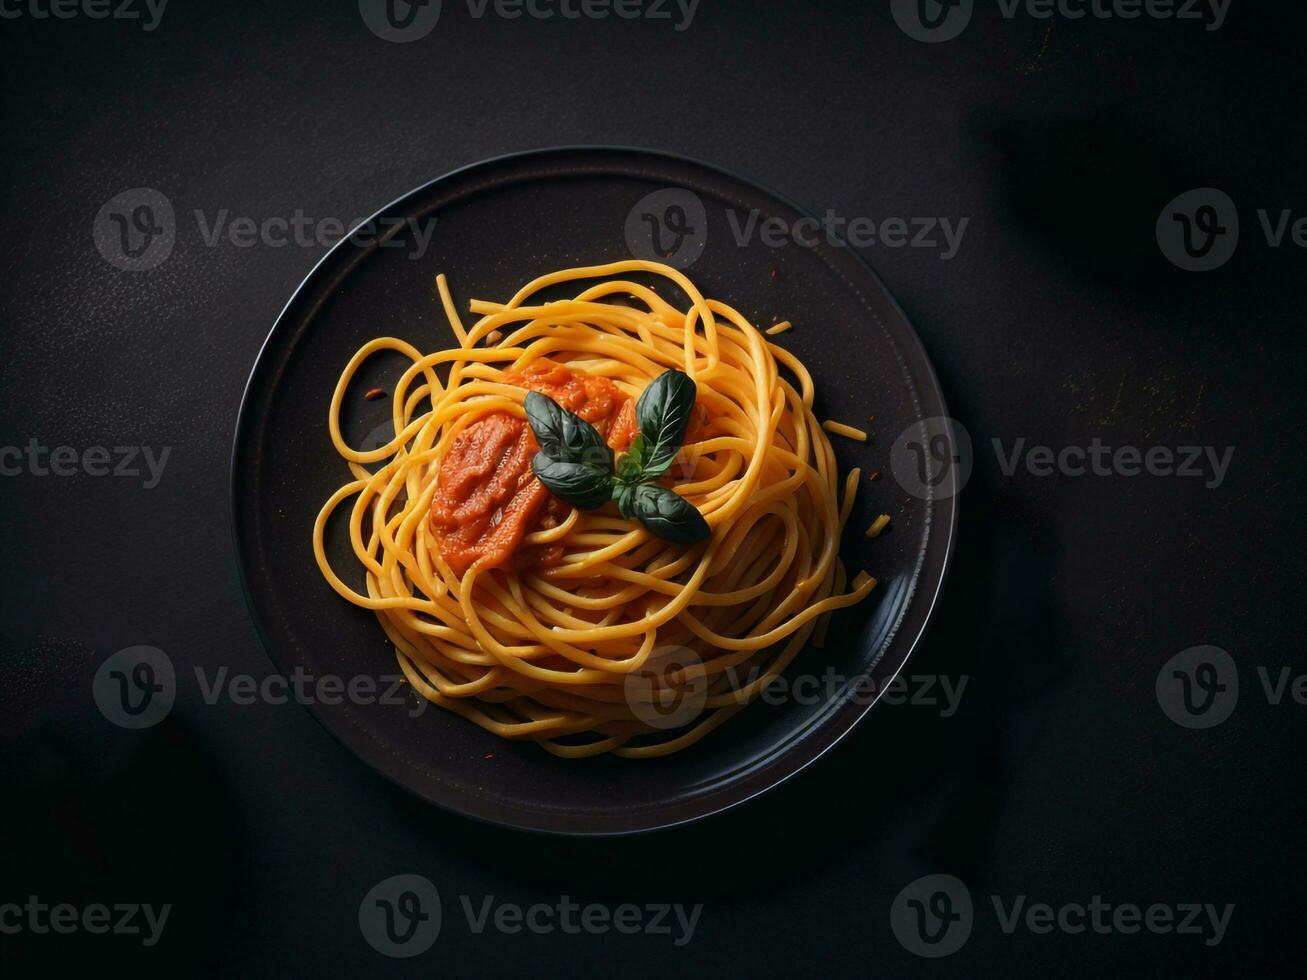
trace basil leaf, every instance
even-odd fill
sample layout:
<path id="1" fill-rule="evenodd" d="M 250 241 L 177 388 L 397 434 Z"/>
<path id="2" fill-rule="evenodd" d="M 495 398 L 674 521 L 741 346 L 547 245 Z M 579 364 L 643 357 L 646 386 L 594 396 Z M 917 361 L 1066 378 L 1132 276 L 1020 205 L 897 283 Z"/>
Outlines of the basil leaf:
<path id="1" fill-rule="evenodd" d="M 563 409 L 549 397 L 534 391 L 528 391 L 525 396 L 524 407 L 528 422 L 542 451 L 551 458 L 559 458 L 562 442 Z"/>
<path id="2" fill-rule="evenodd" d="M 648 385 L 637 400 L 636 412 L 640 433 L 644 437 L 643 456 L 643 472 L 649 480 L 660 476 L 670 467 L 680 449 L 688 427 L 695 402 L 697 390 L 695 382 L 682 372 L 669 369 Z"/>
<path id="3" fill-rule="evenodd" d="M 617 463 L 617 475 L 619 480 L 633 485 L 642 482 L 645 476 L 645 459 L 647 452 L 647 446 L 644 437 L 637 433 L 629 450 L 620 456 Z"/>
<path id="4" fill-rule="evenodd" d="M 531 464 L 533 473 L 550 492 L 578 509 L 589 510 L 597 508 L 611 498 L 613 479 L 611 470 L 589 463 L 551 459 L 542 451 L 534 456 Z"/>
<path id="5" fill-rule="evenodd" d="M 616 503 L 621 514 L 625 518 L 633 518 L 633 497 L 637 488 L 636 484 L 618 481 L 614 481 L 611 492 L 612 498 Z"/>
<path id="6" fill-rule="evenodd" d="M 711 531 L 701 513 L 687 500 L 671 490 L 656 484 L 644 484 L 636 487 L 630 501 L 632 513 L 651 533 L 670 541 L 678 543 L 695 543 L 708 537 Z"/>
<path id="7" fill-rule="evenodd" d="M 596 429 L 583 419 L 561 407 L 552 398 L 531 390 L 523 400 L 528 421 L 543 454 L 550 459 L 573 463 L 582 463 L 611 470 L 613 465 L 612 452 Z"/>

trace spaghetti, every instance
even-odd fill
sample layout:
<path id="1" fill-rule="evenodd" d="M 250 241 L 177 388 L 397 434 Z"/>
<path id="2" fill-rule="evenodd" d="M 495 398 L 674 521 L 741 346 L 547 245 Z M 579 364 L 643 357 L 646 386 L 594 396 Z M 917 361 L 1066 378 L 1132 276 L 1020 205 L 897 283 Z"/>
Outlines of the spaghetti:
<path id="1" fill-rule="evenodd" d="M 849 425 L 833 420 L 826 420 L 822 425 L 823 429 L 832 434 L 842 436 L 860 442 L 866 442 L 868 437 L 865 431 Z"/>
<path id="2" fill-rule="evenodd" d="M 421 695 L 504 738 L 533 740 L 557 756 L 661 756 L 691 745 L 747 705 L 785 669 L 832 612 L 865 599 L 877 582 L 863 571 L 849 581 L 836 552 L 859 482 L 856 470 L 840 481 L 830 440 L 813 414 L 814 383 L 804 366 L 728 305 L 705 297 L 683 274 L 664 264 L 635 260 L 554 272 L 525 285 L 508 303 L 472 302 L 476 323 L 464 326 L 442 275 L 436 285 L 458 346 L 429 354 L 390 336 L 369 341 L 349 360 L 330 400 L 330 436 L 354 477 L 330 496 L 315 521 L 312 546 L 323 576 L 344 599 L 376 612 L 407 678 Z M 579 511 L 550 496 L 521 462 L 536 447 L 522 409 L 527 390 L 545 391 L 593 424 L 620 456 L 633 434 L 631 403 L 654 378 L 674 367 L 696 382 L 695 414 L 677 459 L 661 481 L 699 510 L 711 533 L 690 546 L 661 539 L 610 505 Z M 339 421 L 345 394 L 362 363 L 380 351 L 396 351 L 412 360 L 392 391 L 393 439 L 376 449 L 355 449 L 344 443 Z M 363 591 L 348 585 L 328 563 L 323 540 L 329 518 L 348 501 L 348 536 L 363 573 Z M 688 297 L 688 309 L 678 309 L 647 286 L 620 277 L 630 273 L 655 273 Z M 569 299 L 543 303 L 540 291 L 573 283 L 580 291 Z"/>

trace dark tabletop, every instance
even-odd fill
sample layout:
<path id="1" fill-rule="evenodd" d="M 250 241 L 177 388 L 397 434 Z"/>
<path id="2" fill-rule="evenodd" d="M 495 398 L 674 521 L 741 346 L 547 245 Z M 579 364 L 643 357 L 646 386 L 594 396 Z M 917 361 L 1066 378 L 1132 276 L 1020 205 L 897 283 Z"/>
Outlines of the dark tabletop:
<path id="1" fill-rule="evenodd" d="M 628 20 L 560 0 L 538 0 L 535 15 L 447 0 L 434 31 L 402 44 L 369 29 L 357 2 L 216 3 L 71 0 L 54 17 L 48 0 L 5 0 L 0 31 L 3 113 L 0 419 L 4 778 L 0 963 L 8 977 L 123 962 L 152 975 L 620 975 L 797 974 L 1100 976 L 1112 968 L 1178 975 L 1296 973 L 1303 909 L 1304 667 L 1300 421 L 1304 190 L 1303 24 L 1288 4 L 1173 4 L 1200 19 L 1156 17 L 1171 4 L 1072 3 L 1067 10 L 980 0 L 960 37 L 928 44 L 913 4 L 727 2 L 622 4 Z M 880 707 L 828 757 L 767 797 L 688 829 L 621 840 L 556 840 L 489 828 L 421 804 L 356 761 L 298 705 L 208 697 L 195 675 L 273 675 L 246 608 L 231 546 L 227 476 L 235 417 L 249 369 L 277 313 L 329 244 L 332 222 L 360 218 L 433 176 L 488 157 L 542 146 L 603 143 L 652 147 L 714 162 L 840 218 L 968 219 L 958 250 L 874 242 L 861 248 L 912 317 L 975 453 L 953 568 L 936 624 L 907 673 L 964 693 Z M 420 957 L 392 960 L 370 947 L 359 927 L 359 905 L 377 883 L 402 873 L 426 877 L 442 896 L 441 935 Z M 95 672 L 114 652 L 139 645 L 162 649 L 177 670 L 176 702 L 163 722 L 137 731 L 110 725 L 92 697 Z M 175 247 L 145 272 L 114 250 L 112 212 L 131 222 L 143 188 L 159 192 L 174 209 Z M 304 245 L 265 234 L 205 241 L 215 221 L 301 217 Z M 88 908 L 141 905 L 135 921 L 98 935 Z M 512 908 L 540 904 L 538 929 L 513 929 Z M 69 906 L 77 924 L 55 932 L 41 906 Z M 1098 447 L 1101 473 L 1081 472 L 1075 451 Z M 632 935 L 610 924 L 627 903 L 636 907 Z M 1189 220 L 1191 261 L 1176 251 Z"/>

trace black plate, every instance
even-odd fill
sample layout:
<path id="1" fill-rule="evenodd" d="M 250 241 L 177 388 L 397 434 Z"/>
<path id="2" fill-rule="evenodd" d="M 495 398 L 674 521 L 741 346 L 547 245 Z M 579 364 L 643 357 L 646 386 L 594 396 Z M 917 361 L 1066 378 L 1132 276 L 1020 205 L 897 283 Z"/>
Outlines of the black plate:
<path id="1" fill-rule="evenodd" d="M 707 217 L 706 247 L 686 272 L 707 295 L 729 302 L 761 324 L 789 318 L 797 325 L 782 341 L 805 361 L 817 384 L 819 415 L 864 425 L 874 415 L 872 444 L 835 439 L 841 472 L 854 465 L 886 474 L 877 482 L 864 481 L 841 551 L 849 569 L 866 568 L 881 581 L 871 599 L 834 620 L 825 650 L 805 650 L 788 672 L 849 679 L 833 698 L 794 698 L 777 705 L 756 703 L 687 751 L 658 760 L 559 760 L 531 743 L 506 742 L 433 705 L 415 717 L 416 694 L 405 689 L 399 703 L 327 698 L 309 705 L 318 720 L 354 753 L 398 784 L 440 806 L 501 825 L 564 834 L 623 834 L 667 827 L 721 811 L 772 788 L 824 754 L 869 710 L 868 688 L 880 691 L 902 668 L 927 626 L 949 564 L 957 522 L 952 474 L 932 500 L 904 493 L 890 473 L 889 446 L 900 433 L 947 413 L 932 367 L 906 317 L 877 276 L 850 250 L 829 245 L 773 247 L 755 231 L 745 245 L 737 232 L 752 210 L 793 223 L 806 212 L 744 180 L 706 165 L 644 150 L 569 147 L 489 160 L 433 181 L 383 209 L 374 219 L 391 237 L 384 241 L 344 240 L 327 254 L 296 292 L 272 329 L 250 377 L 237 425 L 232 470 L 233 515 L 239 563 L 254 617 L 278 669 L 317 678 L 396 675 L 394 655 L 372 613 L 346 604 L 322 581 L 311 553 L 310 531 L 319 506 L 349 475 L 328 439 L 327 414 L 333 386 L 350 355 L 369 338 L 390 333 L 429 351 L 454 345 L 432 284 L 437 271 L 447 273 L 461 309 L 470 298 L 505 299 L 527 280 L 557 268 L 627 259 L 648 221 L 637 210 L 628 236 L 628 217 L 646 195 L 669 188 L 698 195 Z M 388 438 L 389 400 L 364 400 L 366 387 L 391 381 L 400 365 L 381 362 L 354 385 L 345 404 L 345 436 L 356 446 L 381 426 Z M 354 572 L 342 521 L 329 528 L 329 551 L 342 575 Z M 892 532 L 869 542 L 862 532 L 882 510 L 894 516 Z M 437 219 L 424 255 L 411 226 L 398 227 L 398 219 L 426 222 Z M 697 227 L 676 257 L 681 262 L 696 252 Z M 667 215 L 679 227 L 696 224 L 697 214 Z"/>

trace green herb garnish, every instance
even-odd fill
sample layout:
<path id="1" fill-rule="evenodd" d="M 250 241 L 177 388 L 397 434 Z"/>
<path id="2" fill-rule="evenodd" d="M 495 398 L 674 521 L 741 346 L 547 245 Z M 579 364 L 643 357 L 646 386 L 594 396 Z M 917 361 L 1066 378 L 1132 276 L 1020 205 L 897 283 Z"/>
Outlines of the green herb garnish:
<path id="1" fill-rule="evenodd" d="M 710 529 L 700 512 L 689 501 L 655 481 L 669 469 L 682 445 L 696 398 L 696 384 L 681 371 L 668 370 L 653 381 L 638 398 L 636 409 L 639 430 L 629 450 L 614 463 L 612 452 L 592 425 L 539 392 L 528 392 L 524 405 L 529 424 L 541 448 L 532 461 L 532 471 L 550 492 L 578 509 L 593 510 L 612 498 L 624 517 L 638 519 L 652 534 L 677 543 L 694 543 L 709 537 Z"/>

